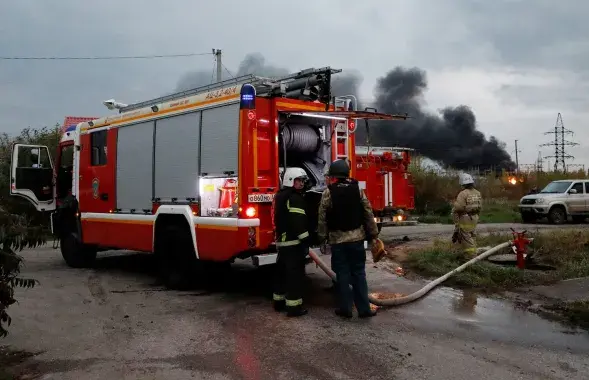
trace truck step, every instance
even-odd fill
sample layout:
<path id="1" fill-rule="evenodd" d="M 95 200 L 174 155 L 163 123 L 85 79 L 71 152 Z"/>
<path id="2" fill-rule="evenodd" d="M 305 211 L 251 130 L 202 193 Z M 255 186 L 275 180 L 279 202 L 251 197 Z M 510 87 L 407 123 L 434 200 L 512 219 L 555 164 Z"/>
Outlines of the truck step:
<path id="1" fill-rule="evenodd" d="M 258 267 L 268 265 L 275 264 L 277 260 L 277 253 L 270 253 L 268 254 L 264 254 L 256 255 L 252 256 L 252 261 L 254 266 Z"/>

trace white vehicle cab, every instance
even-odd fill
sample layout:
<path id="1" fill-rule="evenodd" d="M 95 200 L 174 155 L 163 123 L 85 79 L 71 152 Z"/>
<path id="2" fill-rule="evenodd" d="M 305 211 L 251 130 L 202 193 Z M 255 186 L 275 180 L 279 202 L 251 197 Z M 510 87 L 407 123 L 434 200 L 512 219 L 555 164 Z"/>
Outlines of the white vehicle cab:
<path id="1" fill-rule="evenodd" d="M 569 218 L 577 222 L 583 222 L 589 215 L 589 180 L 585 179 L 573 180 L 560 180 L 551 182 L 544 188 L 539 193 L 527 195 L 521 198 L 519 208 L 522 219 L 525 223 L 533 222 L 540 218 L 547 217 L 551 223 L 560 224 L 567 222 Z"/>

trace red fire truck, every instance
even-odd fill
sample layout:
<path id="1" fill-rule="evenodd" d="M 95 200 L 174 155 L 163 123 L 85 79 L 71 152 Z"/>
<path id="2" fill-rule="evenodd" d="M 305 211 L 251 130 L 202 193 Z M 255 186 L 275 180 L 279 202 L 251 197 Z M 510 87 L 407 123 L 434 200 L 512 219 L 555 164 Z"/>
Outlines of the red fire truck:
<path id="1" fill-rule="evenodd" d="M 354 134 L 356 123 L 360 119 L 401 120 L 408 116 L 354 110 L 351 97 L 331 97 L 331 76 L 341 71 L 327 67 L 306 70 L 280 78 L 265 78 L 247 75 L 187 91 L 120 108 L 119 113 L 79 124 L 66 130 L 60 142 L 54 166 L 47 147 L 17 144 L 13 147 L 11 167 L 11 194 L 27 199 L 40 211 L 51 211 L 52 231 L 59 240 L 63 258 L 71 267 L 88 267 L 94 262 L 98 251 L 115 249 L 154 252 L 160 260 L 165 282 L 173 288 L 193 274 L 192 268 L 203 262 L 230 262 L 236 259 L 252 258 L 255 265 L 275 264 L 276 252 L 271 210 L 284 167 L 301 167 L 307 172 L 313 185 L 306 195 L 312 205 L 317 204 L 325 184 L 323 170 L 333 159 L 342 158 L 354 162 Z M 316 207 L 311 207 L 311 218 L 316 215 Z"/>
<path id="2" fill-rule="evenodd" d="M 414 188 L 408 168 L 410 163 L 410 153 L 414 150 L 409 148 L 389 147 L 356 146 L 356 177 L 364 189 L 370 201 L 380 229 L 385 224 L 402 222 L 407 219 L 408 211 L 414 210 Z"/>

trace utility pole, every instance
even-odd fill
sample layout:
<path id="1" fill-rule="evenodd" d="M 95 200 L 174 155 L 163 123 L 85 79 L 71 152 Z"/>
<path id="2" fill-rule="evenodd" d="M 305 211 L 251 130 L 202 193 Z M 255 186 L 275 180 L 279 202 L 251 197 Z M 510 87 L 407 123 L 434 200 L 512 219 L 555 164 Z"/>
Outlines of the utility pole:
<path id="1" fill-rule="evenodd" d="M 516 168 L 516 172 L 519 176 L 519 168 L 518 151 L 518 141 L 516 138 L 515 143 L 515 150 Z"/>
<path id="2" fill-rule="evenodd" d="M 566 159 L 574 159 L 573 156 L 566 154 L 565 149 L 566 146 L 575 146 L 580 144 L 565 140 L 565 135 L 572 135 L 573 132 L 565 128 L 562 118 L 561 113 L 558 113 L 556 122 L 553 131 L 546 132 L 545 134 L 554 134 L 554 142 L 543 144 L 540 146 L 554 146 L 554 155 L 545 157 L 546 158 L 555 158 L 554 167 L 555 172 L 558 172 L 560 168 L 563 173 L 567 171 Z"/>
<path id="3" fill-rule="evenodd" d="M 223 81 L 222 80 L 222 53 L 221 49 L 212 49 L 213 55 L 215 55 L 216 63 L 216 78 L 217 82 Z"/>

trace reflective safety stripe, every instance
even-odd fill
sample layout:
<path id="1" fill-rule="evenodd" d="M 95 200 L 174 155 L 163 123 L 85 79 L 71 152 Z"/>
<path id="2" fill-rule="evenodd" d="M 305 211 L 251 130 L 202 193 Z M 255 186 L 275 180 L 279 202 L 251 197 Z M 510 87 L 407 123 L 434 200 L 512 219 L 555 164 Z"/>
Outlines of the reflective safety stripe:
<path id="1" fill-rule="evenodd" d="M 286 241 L 277 242 L 276 245 L 278 247 L 282 247 L 293 246 L 297 245 L 301 243 L 300 240 L 297 239 L 297 240 L 288 241 L 284 242 Z"/>
<path id="2" fill-rule="evenodd" d="M 286 299 L 286 306 L 291 307 L 293 307 L 302 305 L 303 301 L 302 299 L 292 300 L 290 300 Z"/>
<path id="3" fill-rule="evenodd" d="M 309 236 L 309 232 L 305 232 L 303 233 L 299 235 L 298 234 L 298 239 L 302 239 L 301 240 L 308 237 Z"/>
<path id="4" fill-rule="evenodd" d="M 285 300 L 285 296 L 283 295 L 278 294 L 274 293 L 273 296 L 273 300 L 276 301 L 281 301 Z"/>
<path id="5" fill-rule="evenodd" d="M 477 249 L 476 247 L 468 247 L 470 248 L 465 248 L 464 251 L 466 253 L 473 254 L 471 253 L 476 253 Z"/>
<path id="6" fill-rule="evenodd" d="M 289 211 L 289 212 L 302 214 L 305 215 L 307 215 L 306 214 L 305 210 L 300 208 L 290 207 L 290 200 L 288 200 L 287 203 L 287 208 Z"/>
<path id="7" fill-rule="evenodd" d="M 458 225 L 460 229 L 464 230 L 465 231 L 471 231 L 475 229 L 476 228 L 476 224 L 468 223 L 459 223 Z"/>

